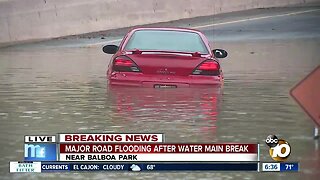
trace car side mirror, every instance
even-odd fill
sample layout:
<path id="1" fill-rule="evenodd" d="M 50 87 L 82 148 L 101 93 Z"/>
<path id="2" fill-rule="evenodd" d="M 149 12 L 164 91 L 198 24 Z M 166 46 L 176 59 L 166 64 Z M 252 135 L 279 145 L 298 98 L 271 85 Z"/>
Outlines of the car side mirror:
<path id="1" fill-rule="evenodd" d="M 118 50 L 119 47 L 115 45 L 105 45 L 102 50 L 103 50 L 104 53 L 111 54 L 115 54 Z"/>
<path id="2" fill-rule="evenodd" d="M 214 53 L 214 57 L 219 58 L 223 58 L 227 57 L 228 54 L 227 51 L 226 51 L 222 49 L 215 49 L 213 50 L 212 51 L 213 55 Z"/>

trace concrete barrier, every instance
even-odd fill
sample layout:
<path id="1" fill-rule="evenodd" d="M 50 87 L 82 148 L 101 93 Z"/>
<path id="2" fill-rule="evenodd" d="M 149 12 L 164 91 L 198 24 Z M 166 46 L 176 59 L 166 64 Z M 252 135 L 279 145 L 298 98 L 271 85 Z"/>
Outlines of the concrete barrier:
<path id="1" fill-rule="evenodd" d="M 314 2 L 320 2 L 320 0 L 89 0 L 0 0 L 0 46 L 27 41 L 31 41 L 47 39 L 65 36 L 125 27 L 144 24 L 169 21 L 175 20 L 216 14 L 258 8 L 275 7 Z"/>

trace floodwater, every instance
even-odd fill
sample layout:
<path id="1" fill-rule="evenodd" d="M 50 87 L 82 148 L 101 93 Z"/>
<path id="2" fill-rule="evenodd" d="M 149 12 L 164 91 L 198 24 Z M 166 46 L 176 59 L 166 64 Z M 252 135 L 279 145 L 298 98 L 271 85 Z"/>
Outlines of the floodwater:
<path id="1" fill-rule="evenodd" d="M 272 179 L 280 179 L 287 177 L 294 179 L 315 179 L 319 178 L 320 158 L 319 141 L 312 140 L 314 124 L 292 99 L 289 94 L 289 90 L 299 81 L 316 67 L 320 61 L 320 40 L 305 39 L 303 40 L 269 40 L 246 42 L 217 42 L 214 47 L 225 48 L 229 53 L 229 57 L 221 61 L 225 76 L 225 83 L 223 89 L 210 88 L 180 89 L 114 88 L 108 87 L 105 75 L 106 69 L 110 56 L 103 54 L 100 48 L 64 48 L 54 47 L 40 48 L 36 46 L 9 48 L 0 50 L 0 169 L 1 179 L 161 179 Z M 290 143 L 292 150 L 290 161 L 299 161 L 301 165 L 301 173 L 261 173 L 256 172 L 246 173 L 225 172 L 166 173 L 89 173 L 37 174 L 9 174 L 9 161 L 23 160 L 23 135 L 40 134 L 54 134 L 63 132 L 85 133 L 117 133 L 128 132 L 147 133 L 158 132 L 165 133 L 166 142 L 244 142 L 261 143 L 261 161 L 271 161 L 263 140 L 271 133 L 285 139 Z"/>

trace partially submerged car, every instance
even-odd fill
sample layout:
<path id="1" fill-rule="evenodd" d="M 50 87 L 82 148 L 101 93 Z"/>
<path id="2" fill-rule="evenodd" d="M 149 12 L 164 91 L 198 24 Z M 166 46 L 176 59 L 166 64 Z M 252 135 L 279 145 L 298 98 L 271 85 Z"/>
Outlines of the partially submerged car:
<path id="1" fill-rule="evenodd" d="M 119 46 L 113 45 L 107 45 L 103 47 L 103 52 L 113 55 L 109 64 L 107 72 L 107 76 L 110 85 L 120 85 L 146 87 L 163 88 L 191 87 L 200 85 L 211 86 L 220 86 L 223 82 L 223 75 L 221 67 L 217 58 L 223 58 L 227 56 L 227 51 L 220 49 L 211 50 L 207 38 L 199 31 L 191 29 L 181 28 L 135 28 L 128 32 L 123 39 Z"/>

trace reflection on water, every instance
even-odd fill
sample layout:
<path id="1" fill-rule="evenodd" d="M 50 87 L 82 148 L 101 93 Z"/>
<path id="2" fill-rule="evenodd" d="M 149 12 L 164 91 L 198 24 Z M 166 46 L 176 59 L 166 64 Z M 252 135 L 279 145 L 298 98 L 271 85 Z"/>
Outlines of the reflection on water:
<path id="1" fill-rule="evenodd" d="M 112 114 L 110 114 L 112 119 L 123 119 L 122 124 L 126 124 L 127 126 L 141 124 L 145 127 L 145 131 L 153 132 L 159 128 L 159 124 L 169 133 L 166 136 L 166 140 L 176 142 L 176 137 L 181 137 L 183 141 L 188 142 L 192 141 L 196 142 L 200 141 L 209 142 L 215 141 L 215 135 L 216 123 L 218 112 L 218 107 L 221 96 L 221 88 L 191 88 L 169 89 L 136 88 L 133 87 L 125 88 L 118 86 L 113 86 L 108 88 L 108 96 L 109 96 L 113 106 Z M 197 139 L 193 139 L 196 138 L 195 134 L 199 134 L 203 134 Z M 184 134 L 180 134 L 177 129 L 183 130 Z M 154 123 L 154 122 L 161 121 L 158 123 Z"/>
<path id="2" fill-rule="evenodd" d="M 57 48 L 42 48 L 31 47 L 18 49 L 14 48 L 0 50 L 0 153 L 0 172 L 3 179 L 29 179 L 33 178 L 44 179 L 196 179 L 237 179 L 241 178 L 250 179 L 264 179 L 289 177 L 295 179 L 299 179 L 305 176 L 310 179 L 316 179 L 319 175 L 318 171 L 320 162 L 319 152 L 312 137 L 313 124 L 290 97 L 288 93 L 291 87 L 319 64 L 319 41 L 267 41 L 247 43 L 218 43 L 214 46 L 229 50 L 229 58 L 221 61 L 225 76 L 225 84 L 223 89 L 210 88 L 162 89 L 108 87 L 105 77 L 106 67 L 110 57 L 102 53 L 100 49 L 90 48 L 71 48 L 67 49 Z M 36 175 L 18 174 L 8 175 L 8 161 L 22 160 L 23 150 L 23 136 L 27 134 L 55 134 L 62 132 L 164 132 L 167 142 L 261 142 L 261 161 L 271 161 L 267 153 L 267 148 L 263 142 L 267 135 L 274 134 L 286 139 L 292 147 L 291 161 L 301 161 L 302 172 L 298 174 L 238 173 L 149 173 L 139 174 L 121 173 L 44 174 Z"/>

